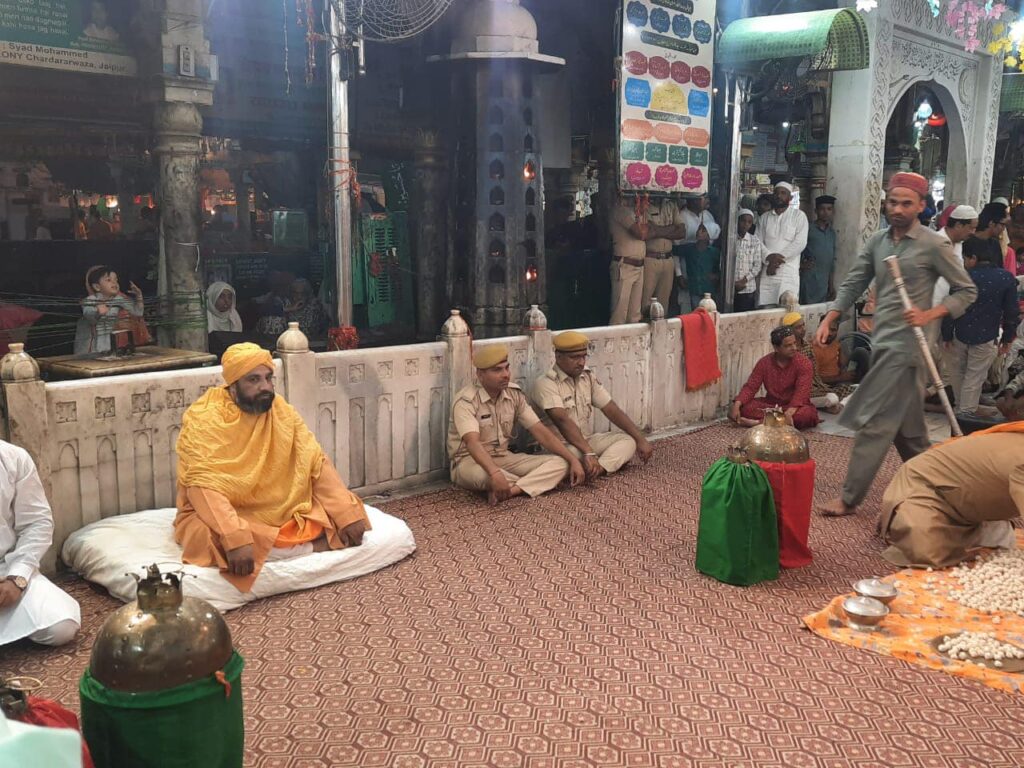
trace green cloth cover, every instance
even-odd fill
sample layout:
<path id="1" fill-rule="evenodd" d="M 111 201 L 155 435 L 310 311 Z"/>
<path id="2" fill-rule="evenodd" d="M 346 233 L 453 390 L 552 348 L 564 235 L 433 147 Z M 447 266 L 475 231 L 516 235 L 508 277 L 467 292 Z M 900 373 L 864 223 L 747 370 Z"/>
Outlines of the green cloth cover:
<path id="1" fill-rule="evenodd" d="M 703 479 L 697 546 L 696 566 L 699 571 L 725 583 L 744 586 L 777 578 L 779 571 L 779 552 L 777 518 L 772 492 L 766 473 L 753 462 L 737 463 L 723 457 L 712 465 Z"/>
<path id="2" fill-rule="evenodd" d="M 162 691 L 139 693 L 127 693 L 106 688 L 86 670 L 80 682 L 81 718 L 82 730 L 97 768 L 241 768 L 243 761 L 244 735 L 241 678 L 245 660 L 236 651 L 222 671 L 231 688 L 229 697 L 225 696 L 226 688 L 212 676 Z"/>

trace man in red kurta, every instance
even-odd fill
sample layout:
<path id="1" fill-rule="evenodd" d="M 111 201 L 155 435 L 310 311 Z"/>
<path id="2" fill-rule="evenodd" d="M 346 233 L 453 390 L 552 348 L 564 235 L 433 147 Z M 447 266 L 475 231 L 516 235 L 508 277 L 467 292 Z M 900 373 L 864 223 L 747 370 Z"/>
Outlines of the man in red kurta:
<path id="1" fill-rule="evenodd" d="M 758 361 L 745 385 L 731 404 L 728 418 L 741 426 L 753 426 L 762 422 L 765 409 L 776 407 L 783 409 L 789 422 L 799 429 L 815 427 L 819 421 L 817 410 L 810 401 L 813 378 L 813 365 L 800 351 L 792 327 L 778 327 L 771 332 L 772 352 Z M 764 397 L 756 397 L 763 384 L 766 393 Z"/>

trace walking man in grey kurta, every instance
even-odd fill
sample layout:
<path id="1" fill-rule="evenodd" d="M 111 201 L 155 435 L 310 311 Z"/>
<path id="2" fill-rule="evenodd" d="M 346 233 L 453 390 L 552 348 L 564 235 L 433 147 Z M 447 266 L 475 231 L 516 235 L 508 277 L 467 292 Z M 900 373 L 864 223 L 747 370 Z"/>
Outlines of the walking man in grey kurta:
<path id="1" fill-rule="evenodd" d="M 871 367 L 841 415 L 838 423 L 856 432 L 856 436 L 841 496 L 820 507 L 823 515 L 832 516 L 852 515 L 865 497 L 890 445 L 894 444 L 904 462 L 930 447 L 923 407 L 926 368 L 910 326 L 925 327 L 945 316 L 960 317 L 977 297 L 977 289 L 954 254 L 952 244 L 944 234 L 922 227 L 917 218 L 924 208 L 929 182 L 917 173 L 897 173 L 890 182 L 886 198 L 886 215 L 890 226 L 870 237 L 838 290 L 837 297 L 821 321 L 814 343 L 825 344 L 831 323 L 852 307 L 874 279 L 877 287 L 877 304 L 874 316 Z M 906 312 L 883 260 L 896 254 L 913 307 Z M 939 305 L 931 306 L 935 282 L 941 276 L 950 284 L 951 292 Z"/>

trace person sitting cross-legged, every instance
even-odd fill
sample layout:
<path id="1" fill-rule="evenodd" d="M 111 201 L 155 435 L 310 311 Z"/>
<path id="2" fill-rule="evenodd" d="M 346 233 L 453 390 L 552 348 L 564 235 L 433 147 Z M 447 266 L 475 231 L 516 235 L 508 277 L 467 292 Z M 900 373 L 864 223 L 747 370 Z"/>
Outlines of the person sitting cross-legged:
<path id="1" fill-rule="evenodd" d="M 175 539 L 183 548 L 183 563 L 219 567 L 225 579 L 243 592 L 249 591 L 273 548 L 295 555 L 361 545 L 364 533 L 371 528 L 362 500 L 348 489 L 297 411 L 275 392 L 272 354 L 252 343 L 230 345 L 222 357 L 224 387 L 211 387 L 186 411 L 177 444 L 178 462 Z"/>
<path id="2" fill-rule="evenodd" d="M 573 454 L 582 459 L 588 480 L 616 472 L 637 453 L 645 463 L 651 456 L 653 449 L 636 424 L 614 401 L 586 364 L 589 342 L 585 334 L 567 330 L 554 338 L 555 365 L 534 382 L 533 401 L 546 415 L 545 422 L 557 429 Z M 600 410 L 612 424 L 624 431 L 593 434 L 594 408 Z"/>
<path id="3" fill-rule="evenodd" d="M 740 426 L 754 426 L 763 420 L 765 410 L 772 408 L 783 408 L 788 422 L 800 430 L 816 426 L 819 421 L 817 410 L 810 400 L 813 372 L 812 364 L 799 350 L 792 327 L 781 326 L 772 330 L 770 338 L 774 351 L 758 361 L 746 383 L 732 403 L 729 412 L 729 419 Z M 765 397 L 755 397 L 763 384 L 766 391 Z"/>
<path id="4" fill-rule="evenodd" d="M 837 369 L 829 373 L 837 374 L 826 380 L 819 368 L 818 348 L 813 347 L 806 335 L 806 325 L 802 315 L 794 311 L 786 314 L 782 322 L 783 327 L 792 327 L 800 353 L 812 363 L 813 375 L 810 401 L 817 408 L 834 414 L 841 411 L 845 401 L 853 393 L 854 387 L 846 382 L 852 378 L 852 374 L 838 371 L 838 358 L 834 362 Z M 839 350 L 836 346 L 837 355 Z"/>
<path id="5" fill-rule="evenodd" d="M 448 435 L 448 452 L 451 462 L 451 480 L 458 487 L 487 493 L 491 505 L 522 494 L 535 497 L 555 488 L 568 474 L 573 487 L 584 480 L 586 475 L 580 462 L 539 419 L 519 386 L 511 382 L 507 346 L 498 344 L 485 347 L 472 357 L 477 374 L 477 382 L 462 389 L 455 395 Z M 509 452 L 509 444 L 517 423 L 526 429 L 550 454 L 533 455 Z"/>
<path id="6" fill-rule="evenodd" d="M 38 471 L 28 452 L 19 446 L 0 440 L 0 646 L 25 638 L 42 645 L 57 646 L 70 642 L 79 630 L 81 623 L 80 608 L 75 600 L 39 572 L 40 562 L 52 543 L 54 520 Z"/>

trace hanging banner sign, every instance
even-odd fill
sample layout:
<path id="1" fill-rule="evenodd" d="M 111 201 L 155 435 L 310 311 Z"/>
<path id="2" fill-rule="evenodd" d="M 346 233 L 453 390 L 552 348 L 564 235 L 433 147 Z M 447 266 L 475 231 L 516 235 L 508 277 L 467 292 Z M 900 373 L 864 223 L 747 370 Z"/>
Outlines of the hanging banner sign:
<path id="1" fill-rule="evenodd" d="M 108 75 L 133 76 L 137 73 L 137 63 L 125 41 L 133 5 L 122 0 L 0 0 L 0 63 Z"/>
<path id="2" fill-rule="evenodd" d="M 621 71 L 619 75 L 619 188 L 625 191 L 643 191 L 662 194 L 673 192 L 703 193 L 707 191 L 709 165 L 712 109 L 713 30 L 716 7 L 715 0 L 623 0 L 622 25 Z"/>

